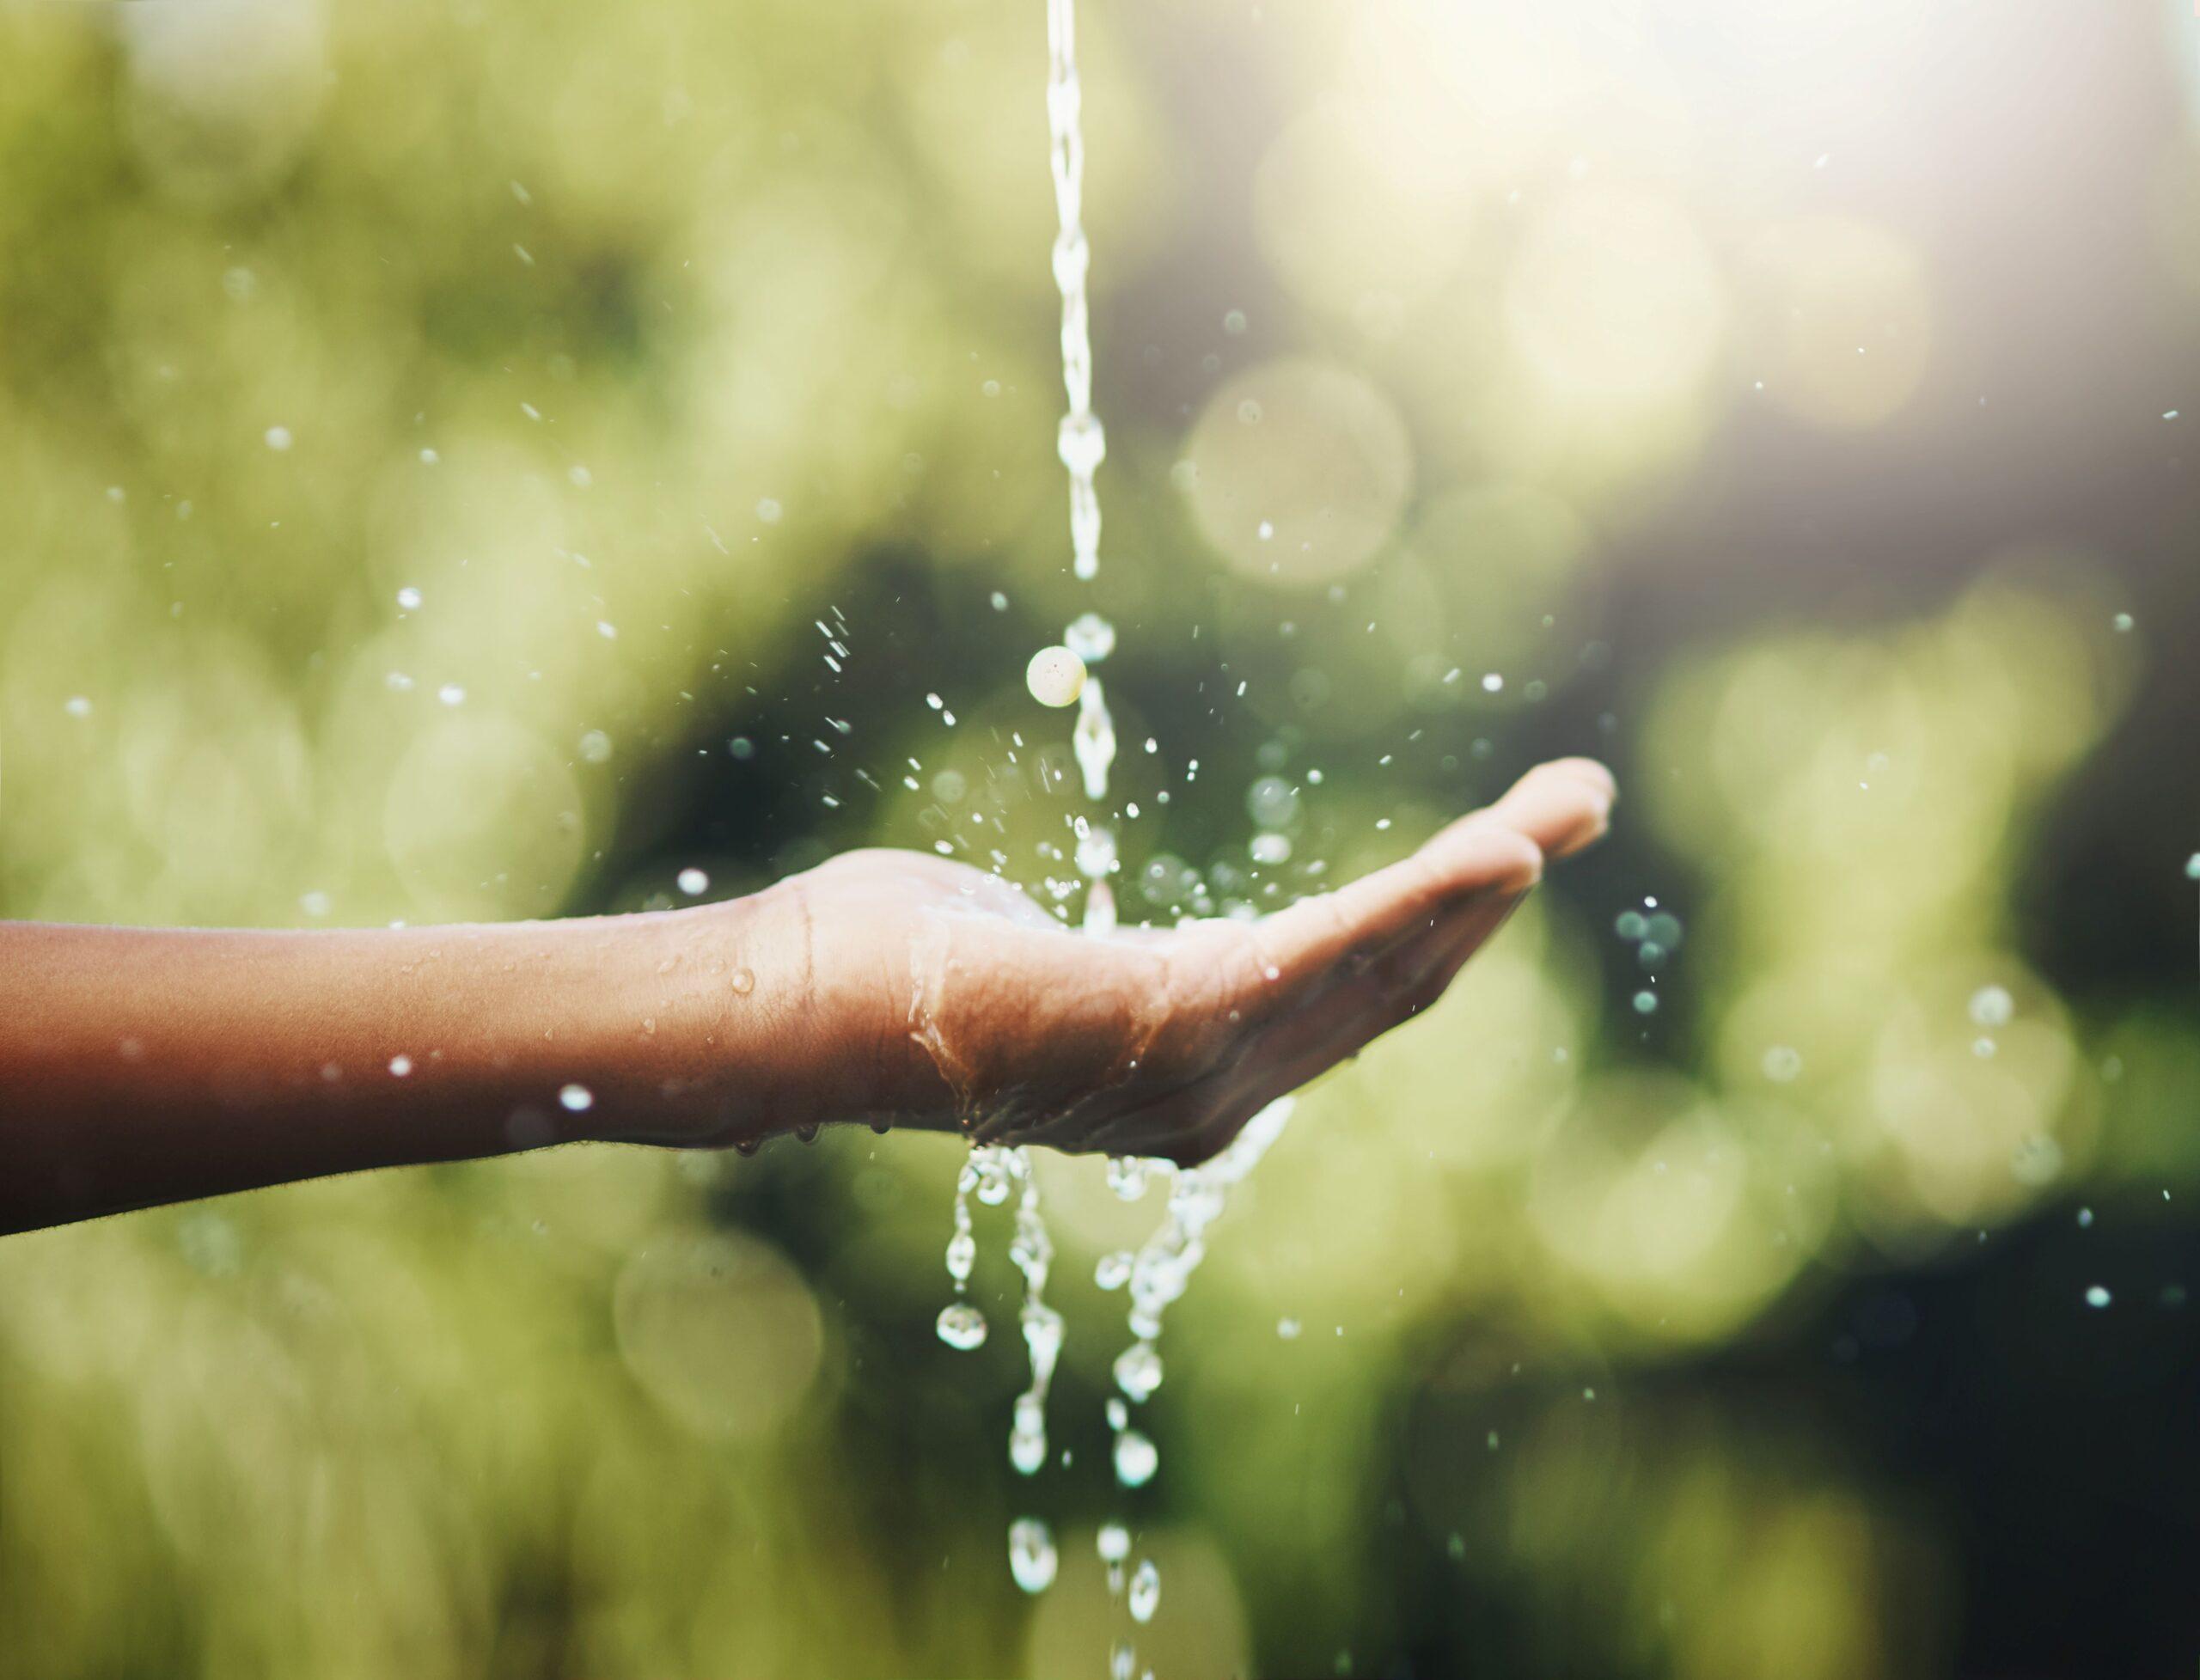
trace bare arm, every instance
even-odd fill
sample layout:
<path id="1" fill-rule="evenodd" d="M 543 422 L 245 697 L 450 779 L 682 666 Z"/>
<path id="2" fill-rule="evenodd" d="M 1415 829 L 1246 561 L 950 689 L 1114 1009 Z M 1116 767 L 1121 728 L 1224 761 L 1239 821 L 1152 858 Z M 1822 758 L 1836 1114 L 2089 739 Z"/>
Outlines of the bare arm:
<path id="1" fill-rule="evenodd" d="M 761 1094 L 793 986 L 784 954 L 748 950 L 752 919 L 736 905 L 693 913 L 515 925 L 323 932 L 160 931 L 0 925 L 0 1229 L 14 1229 L 360 1168 L 473 1158 L 590 1135 L 606 1114 L 673 1118 L 713 1102 L 737 1125 L 744 1068 Z"/>
<path id="2" fill-rule="evenodd" d="M 1495 806 L 1454 825 L 1402 864 L 1256 923 L 1212 922 L 1097 940 L 1075 938 L 1014 888 L 968 867 L 909 852 L 854 852 L 741 901 L 679 912 L 534 924 L 321 932 L 148 931 L 0 923 L 0 1231 L 364 1168 L 474 1158 L 585 1138 L 720 1146 L 840 1120 L 962 1130 L 971 1136 L 1197 1160 L 1221 1147 L 1256 1110 L 1427 1006 L 1539 877 L 1543 864 L 1602 834 L 1613 791 L 1601 767 L 1571 760 L 1533 773 Z"/>

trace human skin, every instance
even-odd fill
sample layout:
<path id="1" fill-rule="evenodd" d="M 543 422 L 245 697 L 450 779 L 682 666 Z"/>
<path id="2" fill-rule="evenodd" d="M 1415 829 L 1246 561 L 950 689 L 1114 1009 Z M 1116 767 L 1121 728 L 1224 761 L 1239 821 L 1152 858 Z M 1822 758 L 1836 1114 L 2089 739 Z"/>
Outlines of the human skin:
<path id="1" fill-rule="evenodd" d="M 1540 766 L 1491 807 L 1455 822 L 1403 862 L 1265 918 L 1078 937 L 1009 883 L 935 856 L 880 850 L 852 852 L 742 900 L 680 911 L 535 923 L 317 932 L 165 931 L 0 923 L 0 1231 L 21 1231 L 155 1205 L 362 1169 L 492 1156 L 571 1140 L 749 1148 L 779 1133 L 847 1121 L 1195 1163 L 1221 1149 L 1256 1111 L 1427 1006 L 1541 877 L 1543 866 L 1602 835 L 1615 793 L 1610 773 L 1590 760 Z"/>

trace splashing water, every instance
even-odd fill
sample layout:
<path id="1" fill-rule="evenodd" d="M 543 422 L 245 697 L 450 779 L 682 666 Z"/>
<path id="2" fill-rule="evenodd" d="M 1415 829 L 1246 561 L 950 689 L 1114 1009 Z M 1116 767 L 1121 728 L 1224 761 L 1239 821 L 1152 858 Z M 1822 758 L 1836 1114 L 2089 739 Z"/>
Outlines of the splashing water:
<path id="1" fill-rule="evenodd" d="M 1130 1406 L 1147 1401 L 1164 1379 L 1158 1343 L 1165 1308 L 1182 1295 L 1205 1254 L 1205 1231 L 1223 1210 L 1229 1188 L 1245 1177 L 1283 1128 L 1293 1105 L 1288 1097 L 1268 1106 L 1215 1159 L 1191 1170 L 1121 1157 L 1109 1163 L 1109 1187 L 1126 1201 L 1140 1199 L 1155 1172 L 1169 1176 L 1168 1206 L 1158 1231 L 1137 1253 L 1104 1255 L 1095 1272 L 1103 1290 L 1128 1286 L 1132 1341 L 1114 1364 L 1117 1395 L 1107 1402 L 1115 1480 L 1126 1490 L 1144 1487 L 1158 1469 L 1158 1448 L 1131 1422 Z M 1097 576 L 1102 520 L 1094 476 L 1106 455 L 1104 430 L 1091 408 L 1092 368 L 1087 284 L 1091 250 L 1082 223 L 1082 95 L 1075 52 L 1074 0 L 1048 0 L 1049 156 L 1060 223 L 1051 261 L 1061 299 L 1060 340 L 1066 410 L 1059 425 L 1056 449 L 1068 476 L 1072 570 L 1080 581 Z M 938 1334 L 951 1347 L 973 1349 L 986 1339 L 984 1315 L 965 1298 L 975 1251 L 969 1197 L 993 1207 L 1018 1195 L 1011 1255 L 1025 1284 L 1020 1321 L 1030 1359 L 1030 1384 L 1015 1402 L 1008 1446 L 1018 1473 L 1035 1475 L 1048 1455 L 1045 1406 L 1064 1335 L 1061 1317 L 1042 1299 L 1053 1255 L 1031 1160 L 1020 1145 L 974 1145 L 958 1181 L 947 1264 L 956 1297 L 939 1315 Z M 1042 650 L 1027 669 L 1027 687 L 1042 705 L 1079 707 L 1071 743 L 1088 803 L 1103 807 L 1118 745 L 1103 681 L 1090 670 L 1115 651 L 1116 630 L 1103 616 L 1087 610 L 1066 627 L 1060 645 Z M 1091 937 L 1115 928 L 1115 835 L 1103 822 L 1083 815 L 1074 820 L 1077 869 L 1086 887 L 1081 926 Z M 1026 1592 L 1042 1592 L 1055 1577 L 1056 1558 L 1050 1534 L 1038 1518 L 1021 1518 L 1010 1529 L 1011 1573 Z M 1128 1528 L 1112 1521 L 1101 1529 L 1097 1543 L 1112 1593 L 1121 1594 L 1132 1543 Z M 1159 1602 L 1158 1566 L 1146 1558 L 1129 1574 L 1128 1610 L 1137 1624 L 1149 1622 Z M 1110 1651 L 1110 1673 L 1128 1678 L 1136 1658 L 1126 1640 Z M 1289 818 L 1280 813 L 1261 828 L 1281 830 Z"/>

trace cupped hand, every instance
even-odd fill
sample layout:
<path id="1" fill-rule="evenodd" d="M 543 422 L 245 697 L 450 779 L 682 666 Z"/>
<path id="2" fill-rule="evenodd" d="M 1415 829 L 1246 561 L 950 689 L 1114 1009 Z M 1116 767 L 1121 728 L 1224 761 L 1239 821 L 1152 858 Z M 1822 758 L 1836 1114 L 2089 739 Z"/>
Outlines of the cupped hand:
<path id="1" fill-rule="evenodd" d="M 1257 1111 L 1428 1007 L 1540 878 L 1544 863 L 1592 844 L 1605 829 L 1616 786 L 1602 765 L 1576 758 L 1539 766 L 1492 806 L 1454 822 L 1410 857 L 1353 883 L 1257 920 L 1216 919 L 1091 937 L 1073 933 L 1011 883 L 967 865 L 919 853 L 874 849 L 846 854 L 770 890 L 779 908 L 800 926 L 809 976 L 808 1036 L 822 1047 L 838 1117 L 959 1131 L 973 1139 L 1200 1161 L 1221 1150 Z"/>

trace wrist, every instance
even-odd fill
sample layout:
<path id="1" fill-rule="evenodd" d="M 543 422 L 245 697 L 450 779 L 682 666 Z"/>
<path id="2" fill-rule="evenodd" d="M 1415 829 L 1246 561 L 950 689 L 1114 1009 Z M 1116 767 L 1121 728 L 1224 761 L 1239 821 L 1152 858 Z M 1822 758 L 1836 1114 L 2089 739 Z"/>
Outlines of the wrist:
<path id="1" fill-rule="evenodd" d="M 774 891 L 688 910 L 581 919 L 553 925 L 565 946 L 556 962 L 569 1007 L 554 1011 L 573 1023 L 563 1042 L 546 1035 L 532 1056 L 537 1088 L 554 1093 L 559 1112 L 550 1116 L 559 1137 L 665 1145 L 721 1146 L 754 1142 L 812 1120 L 802 1109 L 806 972 L 804 952 L 789 948 Z"/>

